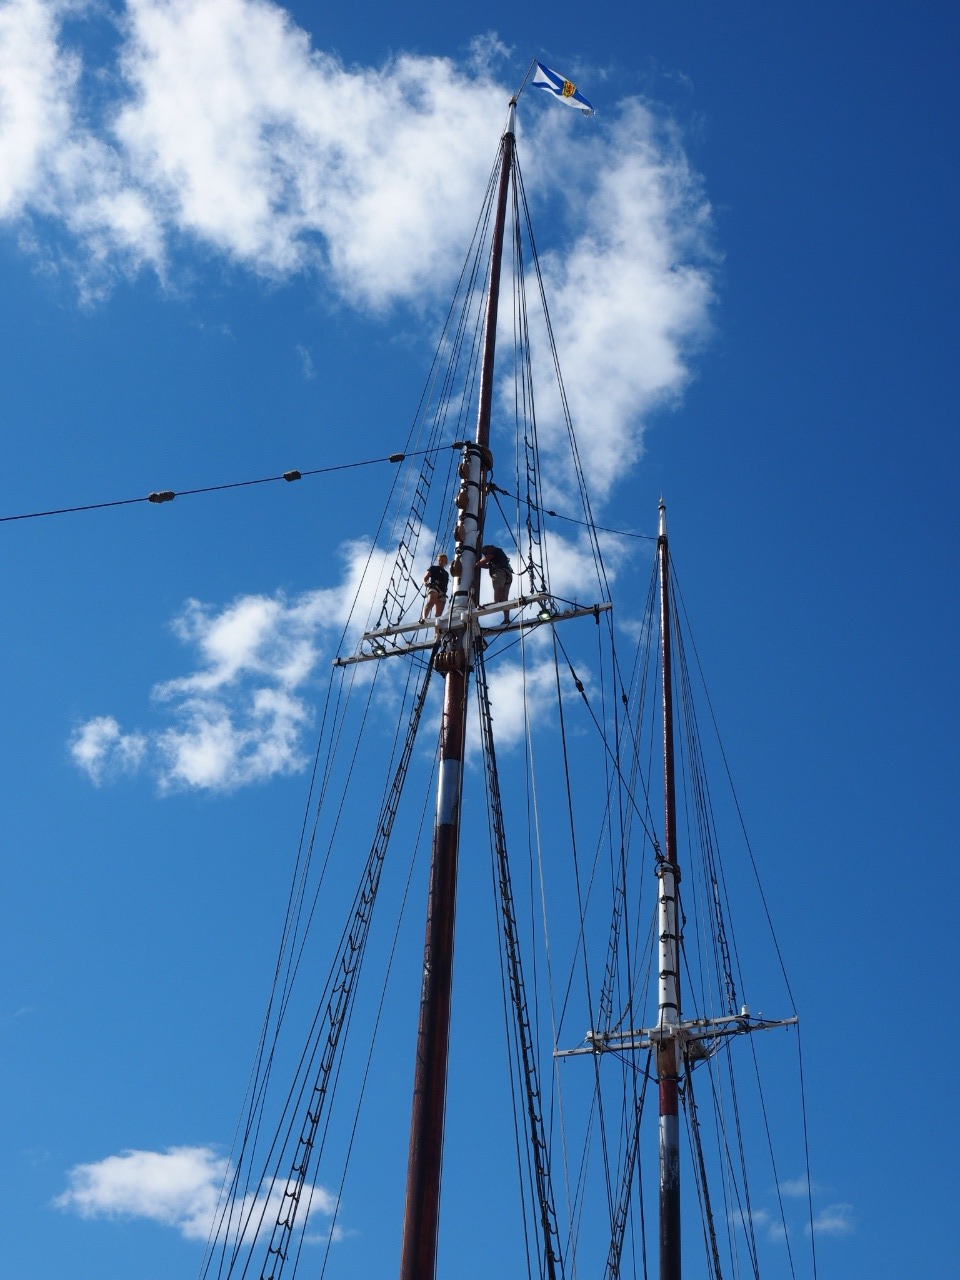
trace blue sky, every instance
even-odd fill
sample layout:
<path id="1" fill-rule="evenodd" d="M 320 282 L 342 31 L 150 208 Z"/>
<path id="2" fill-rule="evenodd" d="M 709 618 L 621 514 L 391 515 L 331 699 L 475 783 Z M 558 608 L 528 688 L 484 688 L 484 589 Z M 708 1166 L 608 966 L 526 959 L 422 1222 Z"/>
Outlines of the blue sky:
<path id="1" fill-rule="evenodd" d="M 957 13 L 945 4 L 804 5 L 536 6 L 466 15 L 453 6 L 279 7 L 240 0 L 90 5 L 4 0 L 0 8 L 0 516 L 197 488 L 382 456 L 402 446 L 496 147 L 507 99 L 535 55 L 573 78 L 599 110 L 595 122 L 522 98 L 521 156 L 555 295 L 564 366 L 604 524 L 653 532 L 660 493 L 668 499 L 673 550 L 735 774 L 802 1016 L 816 1209 L 825 1215 L 819 1275 L 897 1276 L 939 1268 L 959 1134 L 938 1082 L 954 1036 L 939 1024 L 952 993 L 956 868 L 957 383 Z M 344 543 L 371 534 L 389 471 L 370 471 L 3 524 L 4 904 L 2 973 L 4 1228 L 11 1268 L 28 1279 L 191 1275 L 199 1266 L 205 1198 L 232 1137 L 256 1037 L 304 804 L 324 665 L 352 563 Z M 151 1169 L 103 1161 L 176 1149 L 193 1153 L 163 1171 L 163 1215 L 138 1200 Z M 76 1170 L 84 1165 L 117 1174 L 83 1215 Z M 608 372 L 601 359 L 614 332 L 631 334 L 630 351 Z M 644 584 L 647 564 L 619 564 L 621 582 Z"/>

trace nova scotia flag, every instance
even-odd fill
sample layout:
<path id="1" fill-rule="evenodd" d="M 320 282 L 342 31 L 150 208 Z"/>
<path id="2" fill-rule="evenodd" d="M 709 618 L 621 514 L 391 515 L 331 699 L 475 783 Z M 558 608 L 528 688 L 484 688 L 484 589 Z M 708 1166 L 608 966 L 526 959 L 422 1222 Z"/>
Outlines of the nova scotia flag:
<path id="1" fill-rule="evenodd" d="M 540 88 L 553 95 L 556 99 L 580 110 L 587 114 L 593 114 L 592 104 L 576 89 L 575 85 L 556 72 L 537 62 L 536 71 L 531 82 L 532 87 Z"/>

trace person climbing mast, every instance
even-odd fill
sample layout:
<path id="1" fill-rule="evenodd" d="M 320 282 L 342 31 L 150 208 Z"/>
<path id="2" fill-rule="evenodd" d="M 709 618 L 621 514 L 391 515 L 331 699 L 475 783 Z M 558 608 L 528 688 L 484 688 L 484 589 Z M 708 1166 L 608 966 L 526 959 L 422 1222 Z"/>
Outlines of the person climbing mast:
<path id="1" fill-rule="evenodd" d="M 476 561 L 477 570 L 486 567 L 489 571 L 494 592 L 493 597 L 494 603 L 499 603 L 508 599 L 513 577 L 510 561 L 505 552 L 497 545 L 484 545 L 481 549 L 481 558 Z M 504 624 L 509 624 L 509 610 L 504 610 Z"/>
<path id="2" fill-rule="evenodd" d="M 439 619 L 446 604 L 449 579 L 449 574 L 447 568 L 448 558 L 445 553 L 440 553 L 437 558 L 437 562 L 429 567 L 422 580 L 426 590 L 426 598 L 421 621 L 427 621 L 433 611 Z"/>

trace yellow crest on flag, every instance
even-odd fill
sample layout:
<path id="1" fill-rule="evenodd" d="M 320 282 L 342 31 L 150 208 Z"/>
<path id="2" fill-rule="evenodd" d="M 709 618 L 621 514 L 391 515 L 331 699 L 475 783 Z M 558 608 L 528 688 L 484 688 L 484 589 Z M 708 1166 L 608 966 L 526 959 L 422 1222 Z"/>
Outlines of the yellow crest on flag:
<path id="1" fill-rule="evenodd" d="M 571 82 L 567 80 L 563 80 L 562 97 L 571 97 L 575 92 L 575 85 Z"/>

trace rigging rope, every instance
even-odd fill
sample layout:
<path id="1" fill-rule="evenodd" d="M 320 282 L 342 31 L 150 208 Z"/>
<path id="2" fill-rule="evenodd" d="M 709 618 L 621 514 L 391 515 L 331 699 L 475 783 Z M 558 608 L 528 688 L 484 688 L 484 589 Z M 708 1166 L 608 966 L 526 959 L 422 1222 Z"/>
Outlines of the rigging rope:
<path id="1" fill-rule="evenodd" d="M 478 650 L 475 667 L 481 734 L 488 785 L 488 808 L 495 876 L 499 892 L 497 904 L 515 1023 L 514 1027 L 524 1086 L 529 1150 L 533 1163 L 540 1230 L 541 1256 L 548 1280 L 562 1280 L 564 1270 L 549 1163 L 549 1152 L 540 1105 L 541 1091 L 531 1035 L 531 1028 L 520 951 L 492 726 L 492 718 L 482 650 Z"/>
<path id="2" fill-rule="evenodd" d="M 693 1072 L 688 1062 L 686 1078 L 681 1096 L 687 1118 L 691 1143 L 695 1155 L 694 1168 L 698 1193 L 703 1209 L 703 1222 L 704 1232 L 709 1244 L 708 1261 L 711 1265 L 711 1275 L 717 1280 L 721 1280 L 722 1274 L 717 1236 L 709 1190 L 706 1166 L 701 1139 L 699 1119 L 693 1088 Z"/>
<path id="3" fill-rule="evenodd" d="M 249 1198 L 235 1225 L 232 1218 L 237 1209 L 236 1187 L 243 1161 L 238 1161 L 234 1184 L 220 1213 L 214 1239 L 222 1250 L 220 1272 L 232 1277 L 246 1243 L 250 1251 L 238 1275 L 247 1276 L 256 1240 L 279 1185 L 279 1172 L 267 1176 L 271 1162 L 289 1148 L 297 1115 L 304 1112 L 261 1272 L 261 1280 L 279 1280 L 288 1257 L 294 1230 L 305 1230 L 306 1218 L 298 1214 L 311 1163 L 324 1143 L 317 1136 L 322 1117 L 329 1123 L 327 1105 L 332 1081 L 336 1079 L 342 1063 L 341 1040 L 353 1010 L 357 979 L 365 956 L 375 902 L 386 855 L 429 686 L 432 667 L 428 666 L 421 679 L 399 761 L 378 818 L 376 833 L 355 893 L 351 920 L 341 936 L 325 988 L 326 1004 L 318 1007 L 281 1120 L 281 1127 L 270 1145 L 259 1186 L 267 1193 Z M 212 1252 L 201 1273 L 208 1274 Z M 314 1077 L 308 1093 L 310 1071 Z"/>

